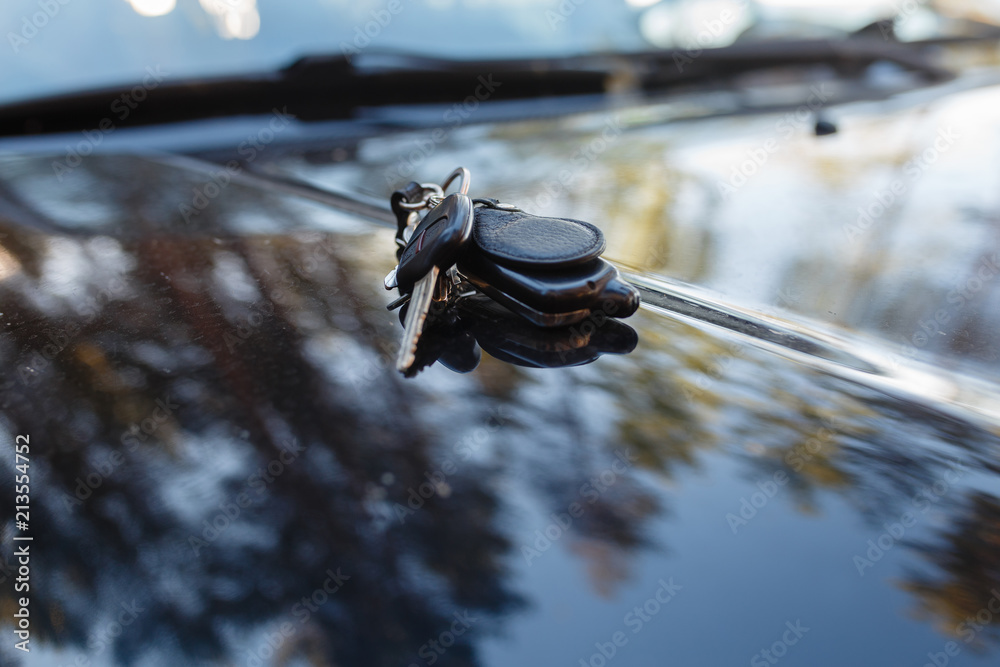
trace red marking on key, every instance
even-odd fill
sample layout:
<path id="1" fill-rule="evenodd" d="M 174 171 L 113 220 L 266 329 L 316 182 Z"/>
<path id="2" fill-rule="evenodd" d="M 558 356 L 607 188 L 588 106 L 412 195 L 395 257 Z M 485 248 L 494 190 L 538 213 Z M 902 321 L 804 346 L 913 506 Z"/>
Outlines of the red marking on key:
<path id="1" fill-rule="evenodd" d="M 419 253 L 422 249 L 422 247 L 426 232 L 426 229 L 418 236 L 415 252 L 415 254 Z"/>

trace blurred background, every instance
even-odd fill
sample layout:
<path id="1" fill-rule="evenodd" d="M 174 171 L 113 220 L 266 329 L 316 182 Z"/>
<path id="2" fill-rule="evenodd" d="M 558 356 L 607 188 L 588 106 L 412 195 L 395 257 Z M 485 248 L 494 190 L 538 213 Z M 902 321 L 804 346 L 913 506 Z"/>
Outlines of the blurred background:
<path id="1" fill-rule="evenodd" d="M 631 52 L 654 48 L 709 48 L 763 40 L 843 37 L 879 21 L 892 20 L 894 36 L 903 42 L 975 33 L 1000 21 L 1000 4 L 994 0 L 850 0 L 839 2 L 816 0 L 632 0 L 600 3 L 578 0 L 400 0 L 395 14 L 383 0 L 317 0 L 313 2 L 281 2 L 277 0 L 106 0 L 84 3 L 73 0 L 8 0 L 0 10 L 0 20 L 9 48 L 0 49 L 0 100 L 8 101 L 72 90 L 141 80 L 147 65 L 158 64 L 174 78 L 267 70 L 281 67 L 306 54 L 341 53 L 353 49 L 471 59 L 569 55 L 598 52 Z"/>
<path id="2" fill-rule="evenodd" d="M 1000 616 L 991 611 L 1000 578 L 1000 131 L 1000 2 L 809 2 L 805 0 L 535 1 L 7 0 L 0 8 L 0 121 L 0 472 L 13 475 L 13 436 L 30 433 L 32 445 L 33 653 L 12 650 L 14 494 L 0 484 L 0 662 L 25 667 L 75 665 L 598 665 L 597 642 L 628 632 L 614 665 L 750 663 L 798 619 L 810 629 L 781 664 L 922 665 L 956 641 L 960 664 L 996 664 Z M 436 364 L 408 382 L 391 365 L 400 327 L 381 279 L 394 264 L 392 228 L 302 196 L 302 185 L 382 202 L 409 179 L 437 180 L 460 164 L 472 170 L 472 190 L 544 214 L 588 219 L 606 232 L 609 257 L 646 289 L 648 307 L 626 322 L 639 332 L 636 351 L 574 368 L 537 369 L 484 357 L 476 372 L 460 376 Z M 312 55 L 327 115 L 304 119 L 279 88 L 253 110 L 212 98 L 234 78 L 265 89 Z M 624 619 L 658 592 L 664 579 L 684 586 L 638 633 Z M 64 113 L 62 130 L 45 126 L 29 101 L 49 95 Z M 354 99 L 356 78 L 399 83 L 377 101 Z M 211 114 L 171 98 L 174 83 L 203 95 Z M 144 93 L 178 115 L 149 119 Z M 97 115 L 75 114 L 75 94 L 86 93 Z M 558 523 L 574 502 L 585 508 L 568 529 Z M 906 512 L 916 519 L 896 538 Z"/>

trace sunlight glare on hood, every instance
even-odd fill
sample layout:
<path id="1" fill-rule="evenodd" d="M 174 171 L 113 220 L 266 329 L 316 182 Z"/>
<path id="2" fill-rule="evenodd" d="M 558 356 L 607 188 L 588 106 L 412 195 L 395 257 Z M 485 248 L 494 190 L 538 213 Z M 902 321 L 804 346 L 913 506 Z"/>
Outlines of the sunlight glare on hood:
<path id="1" fill-rule="evenodd" d="M 21 272 L 21 263 L 8 251 L 0 244 L 0 281 L 3 281 Z"/>
<path id="2" fill-rule="evenodd" d="M 752 24 L 752 12 L 745 0 L 684 0 L 674 3 L 657 5 L 645 11 L 640 20 L 640 33 L 651 43 L 660 48 L 686 48 L 690 49 L 723 47 L 732 44 L 744 30 Z"/>
<path id="3" fill-rule="evenodd" d="M 142 16 L 149 17 L 154 17 L 163 16 L 174 10 L 176 5 L 176 0 L 128 0 L 134 11 Z"/>
<path id="4" fill-rule="evenodd" d="M 256 0 L 199 0 L 201 6 L 214 20 L 215 28 L 220 37 L 224 39 L 233 39 L 250 40 L 258 34 L 260 27 L 260 16 L 257 10 Z"/>
<path id="5" fill-rule="evenodd" d="M 827 2 L 820 0 L 755 0 L 755 5 L 759 7 L 766 17 L 782 20 L 797 20 L 812 23 L 821 23 L 851 32 L 859 29 L 872 22 L 896 16 L 901 13 L 899 3 L 893 0 L 839 0 L 835 2 Z M 918 8 L 921 3 L 914 0 L 913 5 Z"/>

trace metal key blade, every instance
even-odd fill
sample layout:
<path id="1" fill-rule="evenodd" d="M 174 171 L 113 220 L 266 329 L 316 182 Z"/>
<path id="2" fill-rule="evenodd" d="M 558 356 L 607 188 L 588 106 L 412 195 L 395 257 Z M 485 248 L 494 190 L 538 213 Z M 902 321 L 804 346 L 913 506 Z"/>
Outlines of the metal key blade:
<path id="1" fill-rule="evenodd" d="M 428 314 L 440 272 L 438 266 L 434 266 L 419 280 L 415 283 L 405 320 L 403 339 L 398 353 L 396 367 L 405 376 L 409 377 L 413 368 L 417 346 Z"/>

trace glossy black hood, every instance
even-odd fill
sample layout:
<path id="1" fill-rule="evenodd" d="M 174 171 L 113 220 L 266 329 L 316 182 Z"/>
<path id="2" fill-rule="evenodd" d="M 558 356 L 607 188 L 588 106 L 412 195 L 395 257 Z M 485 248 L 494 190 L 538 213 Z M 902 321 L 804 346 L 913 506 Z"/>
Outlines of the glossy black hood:
<path id="1" fill-rule="evenodd" d="M 544 145 L 526 140 L 537 124 L 462 129 L 419 167 L 432 180 L 462 162 L 482 177 L 473 190 L 592 220 L 608 233 L 610 254 L 643 288 L 647 306 L 627 321 L 639 335 L 634 351 L 573 368 L 529 369 L 484 355 L 478 369 L 463 376 L 436 365 L 408 381 L 392 365 L 401 329 L 381 280 L 393 263 L 392 228 L 236 176 L 228 181 L 172 160 L 121 155 L 91 156 L 66 175 L 53 173 L 53 156 L 7 157 L 0 164 L 0 469 L 13 478 L 15 436 L 31 437 L 31 654 L 14 650 L 10 622 L 17 605 L 13 484 L 2 485 L 3 665 L 133 664 L 532 665 L 924 664 L 944 656 L 964 664 L 994 664 L 999 571 L 998 437 L 989 381 L 960 375 L 961 365 L 907 359 L 879 383 L 887 363 L 851 341 L 881 341 L 861 314 L 838 326 L 803 307 L 772 312 L 722 278 L 724 266 L 691 256 L 737 238 L 707 221 L 702 235 L 684 224 L 658 228 L 649 196 L 691 196 L 662 155 L 677 139 L 655 129 L 615 134 L 617 126 L 590 121 Z M 276 153 L 269 166 L 311 182 L 382 196 L 391 188 L 399 147 L 420 137 L 395 135 L 361 142 L 344 163 Z M 633 160 L 611 184 L 580 167 L 575 188 L 541 199 L 556 154 L 595 152 L 602 135 L 616 159 Z M 826 355 L 788 343 L 787 334 L 830 345 Z M 651 172 L 671 187 L 623 187 Z M 790 283 L 820 295 L 839 279 Z M 975 387 L 973 403 L 947 391 Z M 511 173 L 512 164 L 533 164 L 534 173 Z M 880 364 L 842 364 L 845 354 Z M 908 377 L 940 384 L 906 387 Z"/>

